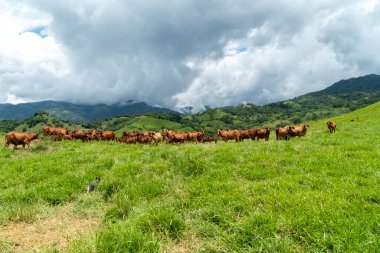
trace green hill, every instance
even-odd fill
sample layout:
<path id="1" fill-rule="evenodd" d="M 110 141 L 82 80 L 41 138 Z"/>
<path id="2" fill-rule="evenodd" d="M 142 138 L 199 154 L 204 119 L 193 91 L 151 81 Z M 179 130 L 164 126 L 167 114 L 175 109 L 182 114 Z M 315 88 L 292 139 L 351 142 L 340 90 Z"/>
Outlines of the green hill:
<path id="1" fill-rule="evenodd" d="M 79 128 L 83 128 L 83 127 L 74 123 L 67 121 L 59 119 L 55 116 L 42 111 L 37 112 L 31 117 L 24 120 L 6 120 L 0 121 L 0 132 L 7 132 L 11 131 L 24 132 L 35 132 L 42 133 L 42 126 L 47 125 L 61 127 L 66 127 L 70 129 Z"/>
<path id="2" fill-rule="evenodd" d="M 129 145 L 113 142 L 54 142 L 46 141 L 34 142 L 30 149 L 13 150 L 9 148 L 0 148 L 0 163 L 2 172 L 0 176 L 0 251 L 9 252 L 39 251 L 46 252 L 258 252 L 377 252 L 380 247 L 380 190 L 380 159 L 379 154 L 380 140 L 378 118 L 380 114 L 380 102 L 361 109 L 332 119 L 337 122 L 337 133 L 329 134 L 326 125 L 327 118 L 309 122 L 310 128 L 305 137 L 276 142 L 273 133 L 269 141 L 219 142 L 215 144 L 196 144 L 147 146 L 143 145 Z M 86 185 L 97 177 L 102 178 L 93 193 L 86 193 Z M 132 124 L 140 124 L 145 118 L 139 117 Z M 0 137 L 0 146 L 5 139 Z"/>
<path id="3" fill-rule="evenodd" d="M 37 112 L 42 110 L 56 116 L 58 119 L 74 122 L 87 122 L 103 120 L 108 118 L 127 114 L 130 115 L 136 115 L 151 112 L 160 112 L 177 113 L 169 109 L 150 106 L 142 102 L 131 103 L 124 105 L 114 105 L 110 106 L 105 104 L 89 105 L 74 104 L 66 102 L 52 101 L 44 101 L 40 102 L 24 103 L 14 105 L 10 104 L 0 104 L 0 119 L 6 120 L 13 119 L 23 120 L 30 117 Z"/>
<path id="4" fill-rule="evenodd" d="M 275 127 L 293 124 L 299 124 L 303 122 L 316 120 L 328 117 L 332 117 L 347 113 L 380 101 L 380 75 L 369 75 L 340 81 L 324 90 L 303 95 L 290 100 L 273 103 L 267 105 L 259 106 L 252 104 L 247 104 L 233 107 L 210 109 L 198 114 L 192 115 L 192 119 L 189 123 L 191 128 L 198 129 L 207 129 L 213 132 L 217 127 L 225 128 L 246 129 L 268 125 Z"/>
<path id="5" fill-rule="evenodd" d="M 78 124 L 59 119 L 55 116 L 42 111 L 36 113 L 31 117 L 24 120 L 6 120 L 0 121 L 0 132 L 18 131 L 19 132 L 35 132 L 42 133 L 42 127 L 45 125 L 65 127 L 69 129 L 98 129 L 111 130 L 115 131 L 120 135 L 122 131 L 129 130 L 127 131 L 135 130 L 156 131 L 160 131 L 164 128 L 173 129 L 179 131 L 190 131 L 194 129 L 185 126 L 180 123 L 171 121 L 167 119 L 157 118 L 148 114 L 144 115 L 128 116 L 121 116 L 107 119 L 103 121 L 93 122 L 85 122 Z"/>
<path id="6" fill-rule="evenodd" d="M 133 117 L 119 117 L 110 119 L 106 121 L 101 122 L 101 128 L 116 131 L 120 134 L 123 131 L 143 130 L 148 131 L 160 131 L 164 128 L 179 130 L 183 127 L 181 124 L 169 120 L 161 119 L 146 115 L 140 115 Z"/>
<path id="7" fill-rule="evenodd" d="M 323 90 L 322 92 L 327 93 L 349 92 L 363 92 L 374 91 L 378 92 L 380 89 L 380 77 L 379 75 L 371 74 L 372 75 L 368 75 L 360 77 L 355 78 L 351 78 L 347 80 L 342 80 L 338 82 L 335 83 L 329 87 Z"/>

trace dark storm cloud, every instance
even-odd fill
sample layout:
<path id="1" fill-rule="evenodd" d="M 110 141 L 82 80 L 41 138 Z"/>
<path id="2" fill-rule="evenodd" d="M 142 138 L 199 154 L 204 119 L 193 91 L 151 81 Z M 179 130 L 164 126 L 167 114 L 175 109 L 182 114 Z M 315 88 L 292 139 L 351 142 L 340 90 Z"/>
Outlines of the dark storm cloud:
<path id="1" fill-rule="evenodd" d="M 172 1 L 137 1 L 133 2 L 117 1 L 108 1 L 95 6 L 92 2 L 72 4 L 67 3 L 44 5 L 47 11 L 54 17 L 50 29 L 55 38 L 64 45 L 66 52 L 73 67 L 72 71 L 78 79 L 72 81 L 86 87 L 88 98 L 85 94 L 80 98 L 90 102 L 105 102 L 110 103 L 132 99 L 145 100 L 152 103 L 168 106 L 173 106 L 172 96 L 186 89 L 198 74 L 198 70 L 192 70 L 184 64 L 190 58 L 213 58 L 223 57 L 223 46 L 231 38 L 243 36 L 252 27 L 265 21 L 261 11 L 266 6 L 254 8 L 248 1 L 236 1 L 233 6 L 215 1 L 200 2 L 184 1 L 180 2 Z M 66 100 L 74 95 L 68 91 Z"/>
<path id="2" fill-rule="evenodd" d="M 364 50 L 369 47 L 374 50 L 379 41 L 379 21 L 376 2 L 371 1 L 358 3 L 354 1 L 341 2 L 323 1 L 312 3 L 308 1 L 277 1 L 273 3 L 266 1 L 123 1 L 119 0 L 101 1 L 23 1 L 24 5 L 32 9 L 31 13 L 39 13 L 50 17 L 33 27 L 47 27 L 47 37 L 32 38 L 39 44 L 45 43 L 52 53 L 23 65 L 18 69 L 11 67 L 15 60 L 0 61 L 0 82 L 5 93 L 24 100 L 34 100 L 53 99 L 84 103 L 114 103 L 136 100 L 177 109 L 190 105 L 202 110 L 203 105 L 222 106 L 244 102 L 263 103 L 284 99 L 322 88 L 342 78 L 373 72 L 379 69 L 379 62 Z M 24 91 L 26 87 L 33 88 L 28 92 Z M 0 99 L 6 100 L 4 95 Z"/>

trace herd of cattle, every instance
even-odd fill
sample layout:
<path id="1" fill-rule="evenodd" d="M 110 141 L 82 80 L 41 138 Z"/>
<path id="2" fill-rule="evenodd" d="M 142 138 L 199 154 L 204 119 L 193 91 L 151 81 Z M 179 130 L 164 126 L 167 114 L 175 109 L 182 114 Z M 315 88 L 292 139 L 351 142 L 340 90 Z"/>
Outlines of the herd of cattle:
<path id="1" fill-rule="evenodd" d="M 70 135 L 69 128 L 45 126 L 42 128 L 43 138 L 50 138 L 51 141 L 70 140 L 80 139 L 82 142 L 95 141 L 115 141 L 128 144 L 134 144 L 138 143 L 145 144 L 158 144 L 164 141 L 167 143 L 180 143 L 189 142 L 200 143 L 213 142 L 217 143 L 218 138 L 214 137 L 206 136 L 203 130 L 190 132 L 178 132 L 166 129 L 161 132 L 124 131 L 120 137 L 117 137 L 114 131 L 92 130 L 72 130 Z M 254 140 L 265 139 L 267 142 L 272 128 L 268 127 L 266 128 L 261 128 L 242 130 L 217 130 L 217 134 L 220 139 L 226 142 L 229 140 L 234 140 L 238 142 L 248 139 Z M 13 143 L 15 149 L 20 145 L 29 147 L 31 141 L 39 139 L 38 133 L 28 133 L 8 132 L 5 137 L 5 148 Z M 306 134 L 309 125 L 303 124 L 304 125 L 282 127 L 275 129 L 277 140 L 288 140 L 293 137 L 300 137 Z M 326 123 L 330 133 L 335 132 L 336 127 L 336 123 L 330 121 Z"/>

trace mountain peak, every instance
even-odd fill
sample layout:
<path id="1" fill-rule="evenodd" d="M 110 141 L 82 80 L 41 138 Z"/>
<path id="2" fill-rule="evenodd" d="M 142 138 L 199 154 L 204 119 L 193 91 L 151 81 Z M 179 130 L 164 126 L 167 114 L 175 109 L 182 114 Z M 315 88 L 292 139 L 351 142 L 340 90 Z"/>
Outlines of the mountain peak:
<path id="1" fill-rule="evenodd" d="M 335 83 L 322 91 L 322 92 L 326 93 L 347 92 L 351 92 L 358 91 L 356 92 L 369 91 L 380 91 L 380 75 L 372 74 L 368 75 L 349 79 L 345 80 L 341 80 Z"/>

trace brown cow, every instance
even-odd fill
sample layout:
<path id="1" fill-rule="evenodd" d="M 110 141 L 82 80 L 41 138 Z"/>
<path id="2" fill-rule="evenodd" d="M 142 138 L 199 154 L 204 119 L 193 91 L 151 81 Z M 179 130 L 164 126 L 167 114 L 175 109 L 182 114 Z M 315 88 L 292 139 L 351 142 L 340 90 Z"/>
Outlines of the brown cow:
<path id="1" fill-rule="evenodd" d="M 203 142 L 204 134 L 205 133 L 204 130 L 199 130 L 201 131 L 198 131 L 197 141 L 201 143 Z"/>
<path id="2" fill-rule="evenodd" d="M 210 143 L 213 142 L 217 143 L 217 138 L 211 137 L 204 137 L 202 141 L 203 143 L 210 142 Z"/>
<path id="3" fill-rule="evenodd" d="M 42 128 L 43 134 L 44 136 L 51 135 L 66 135 L 70 132 L 69 131 L 67 128 L 57 127 L 45 126 Z"/>
<path id="4" fill-rule="evenodd" d="M 13 144 L 14 145 L 14 149 L 16 149 L 18 145 L 22 145 L 24 149 L 26 144 L 28 148 L 29 146 L 30 148 L 30 142 L 34 140 L 38 140 L 38 134 L 36 133 L 24 133 L 12 132 L 8 132 L 5 137 L 5 147 L 9 147 L 9 144 Z"/>
<path id="5" fill-rule="evenodd" d="M 99 132 L 93 129 L 91 129 L 87 131 L 87 136 L 88 140 L 98 140 L 100 139 L 100 135 Z"/>
<path id="6" fill-rule="evenodd" d="M 332 121 L 328 121 L 330 122 L 327 122 L 327 126 L 330 132 L 330 133 L 335 132 L 336 128 L 336 123 Z"/>
<path id="7" fill-rule="evenodd" d="M 103 140 L 108 140 L 106 141 L 113 140 L 115 139 L 115 132 L 113 131 L 105 131 L 101 130 L 99 131 L 98 131 L 100 135 L 100 139 Z"/>
<path id="8" fill-rule="evenodd" d="M 218 129 L 217 132 L 220 138 L 226 142 L 229 140 L 235 140 L 237 142 L 241 141 L 240 140 L 240 131 L 238 130 L 222 130 Z"/>
<path id="9" fill-rule="evenodd" d="M 138 142 L 142 144 L 152 144 L 153 141 L 153 137 L 151 136 L 140 135 L 138 138 Z"/>
<path id="10" fill-rule="evenodd" d="M 51 135 L 50 138 L 51 141 L 61 141 L 62 139 L 62 135 L 58 134 L 53 134 L 55 135 Z"/>
<path id="11" fill-rule="evenodd" d="M 126 144 L 136 144 L 138 142 L 138 138 L 137 136 L 134 136 L 130 137 L 123 137 L 121 138 L 125 138 L 124 141 Z"/>
<path id="12" fill-rule="evenodd" d="M 187 139 L 188 141 L 188 133 L 182 132 L 176 132 L 171 130 L 167 130 L 166 128 L 164 129 L 163 130 L 163 136 L 166 143 L 172 143 L 177 142 L 184 143 Z"/>
<path id="13" fill-rule="evenodd" d="M 59 127 L 57 129 L 56 127 L 56 132 L 57 130 L 59 134 L 64 135 L 68 135 L 69 134 L 69 130 L 67 128 L 63 128 Z"/>
<path id="14" fill-rule="evenodd" d="M 196 132 L 188 132 L 187 135 L 187 141 L 191 141 L 195 143 L 199 142 L 198 141 L 198 133 Z"/>
<path id="15" fill-rule="evenodd" d="M 276 131 L 276 140 L 280 140 L 282 139 L 289 140 L 291 136 L 291 132 L 293 128 L 294 127 L 288 126 L 284 126 L 286 127 L 277 128 Z"/>
<path id="16" fill-rule="evenodd" d="M 185 143 L 185 142 L 187 138 L 185 135 L 179 134 L 175 134 L 175 135 L 170 137 L 166 139 L 166 142 L 167 144 L 172 143 L 170 144 L 177 143 Z"/>
<path id="17" fill-rule="evenodd" d="M 72 136 L 68 134 L 66 134 L 61 137 L 65 140 L 72 140 Z"/>
<path id="18" fill-rule="evenodd" d="M 309 127 L 308 123 L 303 125 L 295 126 L 291 129 L 291 135 L 292 137 L 296 137 L 298 136 L 299 138 L 305 135 L 306 135 L 307 130 Z"/>
<path id="19" fill-rule="evenodd" d="M 166 140 L 167 143 L 172 143 L 172 144 L 176 142 L 177 143 L 184 143 L 188 138 L 188 134 L 183 132 L 174 132 L 172 131 L 168 136 Z"/>
<path id="20" fill-rule="evenodd" d="M 165 127 L 163 130 L 163 137 L 165 141 L 175 133 L 174 131 L 166 129 Z"/>
<path id="21" fill-rule="evenodd" d="M 162 142 L 162 134 L 159 132 L 149 132 L 150 136 L 153 138 L 153 142 L 157 145 Z"/>
<path id="22" fill-rule="evenodd" d="M 256 134 L 257 140 L 258 142 L 259 140 L 260 139 L 265 139 L 267 142 L 269 139 L 270 132 L 272 129 L 271 127 L 267 127 L 265 128 L 260 128 L 256 129 L 257 131 L 257 136 Z"/>
<path id="23" fill-rule="evenodd" d="M 73 130 L 71 135 L 73 140 L 77 139 L 81 139 L 83 143 L 84 142 L 88 140 L 88 138 L 87 133 L 83 130 Z"/>
<path id="24" fill-rule="evenodd" d="M 122 133 L 122 137 L 135 137 L 139 136 L 139 132 L 137 131 L 130 132 L 124 131 Z"/>
<path id="25" fill-rule="evenodd" d="M 246 139 L 251 139 L 251 135 L 249 130 L 239 130 L 240 132 L 240 140 L 243 141 Z"/>
<path id="26" fill-rule="evenodd" d="M 192 141 L 196 143 L 201 142 L 202 142 L 203 137 L 204 135 L 204 131 L 202 130 L 200 131 L 188 132 L 187 135 L 188 133 L 187 139 L 188 141 Z"/>
<path id="27" fill-rule="evenodd" d="M 255 138 L 257 135 L 257 129 L 249 129 L 245 130 L 240 130 L 240 140 L 249 139 L 255 140 Z"/>
<path id="28" fill-rule="evenodd" d="M 42 129 L 44 137 L 45 136 L 50 135 L 50 134 L 52 127 L 48 126 L 44 126 Z"/>

